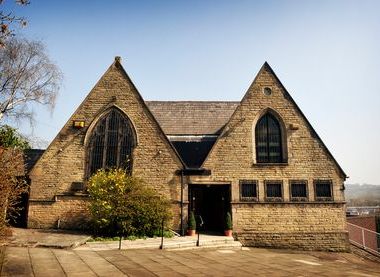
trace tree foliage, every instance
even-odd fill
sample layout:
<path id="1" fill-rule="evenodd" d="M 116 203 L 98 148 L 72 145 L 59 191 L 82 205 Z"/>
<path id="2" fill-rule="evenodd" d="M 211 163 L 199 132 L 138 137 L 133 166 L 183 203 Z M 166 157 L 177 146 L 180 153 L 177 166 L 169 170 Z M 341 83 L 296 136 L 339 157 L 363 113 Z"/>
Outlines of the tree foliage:
<path id="1" fill-rule="evenodd" d="M 12 148 L 27 149 L 31 148 L 29 143 L 28 140 L 19 134 L 16 129 L 8 125 L 2 125 L 4 126 L 0 126 L 0 147 L 8 148 Z"/>
<path id="2" fill-rule="evenodd" d="M 31 104 L 35 103 L 45 105 L 52 109 L 55 104 L 55 100 L 62 81 L 62 74 L 58 67 L 51 61 L 46 53 L 46 48 L 41 42 L 24 39 L 11 38 L 4 47 L 0 49 L 0 121 L 6 117 L 10 119 L 29 119 L 32 123 L 33 117 L 33 110 Z"/>
<path id="3" fill-rule="evenodd" d="M 109 170 L 100 170 L 89 179 L 88 186 L 88 191 L 90 195 L 90 212 L 92 216 L 96 234 L 111 236 L 119 235 L 148 236 L 153 236 L 161 227 L 162 219 L 167 225 L 171 217 L 169 206 L 169 202 L 161 197 L 159 197 L 155 191 L 147 186 L 142 180 L 129 175 L 123 169 L 113 169 Z"/>
<path id="4" fill-rule="evenodd" d="M 8 38 L 13 36 L 14 34 L 14 24 L 18 24 L 22 27 L 26 26 L 27 22 L 25 18 L 23 17 L 19 17 L 15 15 L 11 12 L 7 12 L 1 9 L 0 12 L 0 47 L 4 47 L 5 46 L 5 42 Z M 29 0 L 16 0 L 15 2 L 20 5 L 25 6 L 31 3 L 30 2 Z M 0 0 L 0 6 L 2 5 L 4 1 Z"/>
<path id="5" fill-rule="evenodd" d="M 7 222 L 7 218 L 11 218 L 17 215 L 20 211 L 17 205 L 19 203 L 21 194 L 27 191 L 27 185 L 24 178 L 24 166 L 23 153 L 20 149 L 14 148 L 4 148 L 0 147 L 0 216 L 0 235 L 1 235 Z"/>

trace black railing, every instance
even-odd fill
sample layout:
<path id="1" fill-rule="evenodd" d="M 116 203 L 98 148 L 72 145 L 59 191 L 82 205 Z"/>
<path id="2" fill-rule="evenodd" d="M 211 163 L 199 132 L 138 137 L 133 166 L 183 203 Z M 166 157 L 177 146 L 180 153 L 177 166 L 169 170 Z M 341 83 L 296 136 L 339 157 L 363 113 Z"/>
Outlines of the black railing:
<path id="1" fill-rule="evenodd" d="M 200 246 L 200 229 L 203 227 L 204 223 L 203 219 L 202 219 L 201 215 L 197 215 L 196 218 L 197 227 L 196 229 L 198 230 L 198 234 L 197 239 L 196 246 Z"/>
<path id="2" fill-rule="evenodd" d="M 164 219 L 162 219 L 161 232 L 161 243 L 159 249 L 160 249 L 162 250 L 164 246 Z"/>

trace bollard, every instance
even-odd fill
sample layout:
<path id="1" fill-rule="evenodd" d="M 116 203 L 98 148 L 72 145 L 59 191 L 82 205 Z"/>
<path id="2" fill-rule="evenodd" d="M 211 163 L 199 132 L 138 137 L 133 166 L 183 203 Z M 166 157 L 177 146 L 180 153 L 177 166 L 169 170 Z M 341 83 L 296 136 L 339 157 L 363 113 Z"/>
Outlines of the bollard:
<path id="1" fill-rule="evenodd" d="M 163 249 L 164 237 L 164 219 L 162 219 L 161 234 L 161 244 L 159 248 L 160 249 L 162 250 Z"/>

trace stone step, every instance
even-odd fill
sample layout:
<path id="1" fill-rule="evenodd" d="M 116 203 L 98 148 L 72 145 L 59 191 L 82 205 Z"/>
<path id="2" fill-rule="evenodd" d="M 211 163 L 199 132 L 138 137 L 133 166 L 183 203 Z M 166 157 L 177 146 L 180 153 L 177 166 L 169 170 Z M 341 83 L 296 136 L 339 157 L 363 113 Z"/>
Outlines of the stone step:
<path id="1" fill-rule="evenodd" d="M 189 236 L 169 238 L 164 238 L 163 248 L 168 250 L 175 249 L 180 249 L 205 248 L 241 248 L 241 242 L 235 241 L 233 237 L 216 236 L 206 235 L 201 234 L 199 246 L 197 246 L 197 236 L 189 237 Z M 133 241 L 122 240 L 122 249 L 128 250 L 129 249 L 156 249 L 160 248 L 161 242 L 161 238 L 150 238 L 146 239 L 140 239 Z M 118 248 L 119 242 L 115 241 L 110 242 L 90 242 L 86 243 L 86 247 L 89 247 L 95 250 L 108 249 L 114 249 Z"/>
<path id="2" fill-rule="evenodd" d="M 205 239 L 200 238 L 199 247 L 218 247 L 216 248 L 223 247 L 231 247 L 235 248 L 236 247 L 241 247 L 241 243 L 232 239 L 234 238 L 216 239 L 209 239 L 205 238 Z M 164 240 L 164 249 L 190 248 L 197 247 L 197 240 L 192 239 L 190 240 L 175 241 L 169 240 Z M 145 242 L 137 244 L 123 244 L 124 249 L 140 249 L 159 248 L 162 242 Z"/>
<path id="3" fill-rule="evenodd" d="M 196 244 L 197 243 L 189 245 L 191 244 L 170 245 L 164 245 L 164 249 L 172 251 L 184 250 L 195 249 L 208 248 L 229 249 L 240 249 L 242 248 L 242 244 L 238 241 L 230 241 L 225 243 L 221 242 L 213 242 L 215 243 L 207 242 L 200 242 L 199 246 L 196 246 Z"/>

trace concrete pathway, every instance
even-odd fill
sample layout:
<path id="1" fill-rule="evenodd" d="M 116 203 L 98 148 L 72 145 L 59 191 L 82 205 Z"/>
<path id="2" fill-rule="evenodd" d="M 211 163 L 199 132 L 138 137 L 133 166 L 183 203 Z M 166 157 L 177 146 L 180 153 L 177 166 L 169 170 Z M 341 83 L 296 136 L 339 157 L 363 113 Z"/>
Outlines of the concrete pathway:
<path id="1" fill-rule="evenodd" d="M 244 248 L 240 250 L 204 249 L 179 251 L 155 250 L 106 250 L 102 251 L 86 250 L 69 250 L 45 248 L 29 248 L 5 247 L 0 255 L 0 276 L 7 276 L 255 276 L 380 276 L 380 264 L 361 259 L 351 253 L 301 252 L 296 251 L 250 248 Z"/>
<path id="2" fill-rule="evenodd" d="M 33 229 L 15 228 L 11 228 L 12 232 L 12 237 L 10 237 L 4 245 L 11 246 L 41 247 L 62 248 L 74 248 L 85 243 L 90 237 L 89 235 L 85 235 L 82 233 L 71 231 L 64 230 L 44 229 Z"/>
<path id="3" fill-rule="evenodd" d="M 119 241 L 110 241 L 88 242 L 87 241 L 91 236 L 65 230 L 28 229 L 16 228 L 12 228 L 13 236 L 3 245 L 10 246 L 33 247 L 42 247 L 66 249 L 74 248 L 88 250 L 110 250 L 119 248 Z M 241 243 L 235 240 L 231 237 L 200 234 L 200 246 L 203 247 L 226 248 L 241 248 Z M 161 242 L 161 237 L 156 238 L 138 239 L 132 241 L 130 240 L 122 240 L 122 249 L 159 249 Z M 197 236 L 191 237 L 187 236 L 182 237 L 164 238 L 164 249 L 174 249 L 176 248 L 187 249 L 196 247 L 197 240 Z"/>

